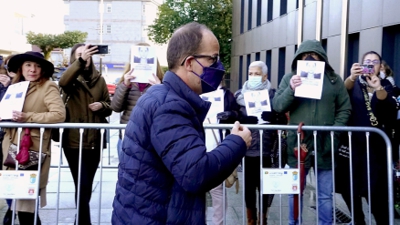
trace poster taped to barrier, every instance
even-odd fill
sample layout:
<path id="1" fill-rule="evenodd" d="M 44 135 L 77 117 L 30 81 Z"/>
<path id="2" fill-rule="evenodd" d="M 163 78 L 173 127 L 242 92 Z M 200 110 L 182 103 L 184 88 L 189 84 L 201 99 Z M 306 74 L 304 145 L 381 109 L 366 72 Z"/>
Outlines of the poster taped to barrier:
<path id="1" fill-rule="evenodd" d="M 285 169 L 262 169 L 263 175 L 263 194 L 300 194 L 300 182 L 299 169 L 295 168 L 289 168 Z"/>
<path id="2" fill-rule="evenodd" d="M 38 182 L 38 171 L 23 171 L 21 170 L 17 171 L 9 170 L 11 171 L 2 170 L 0 173 L 0 198 L 11 199 L 13 198 L 18 199 L 34 199 L 38 196 L 37 192 Z"/>

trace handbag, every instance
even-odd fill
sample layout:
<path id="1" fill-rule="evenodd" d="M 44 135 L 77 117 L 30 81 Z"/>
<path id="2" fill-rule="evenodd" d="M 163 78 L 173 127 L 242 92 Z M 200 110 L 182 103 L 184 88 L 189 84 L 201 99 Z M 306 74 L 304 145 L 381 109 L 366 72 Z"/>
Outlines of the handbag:
<path id="1" fill-rule="evenodd" d="M 28 170 L 37 169 L 37 168 L 39 161 L 39 152 L 31 150 L 29 150 L 29 161 L 25 164 L 18 164 L 18 169 L 23 170 Z M 16 167 L 16 158 L 18 153 L 17 146 L 18 145 L 12 144 L 11 144 L 8 150 L 8 153 L 6 158 L 3 164 L 4 166 L 14 168 Z M 41 153 L 41 161 L 42 165 L 44 161 L 45 160 L 47 155 L 45 153 Z"/>

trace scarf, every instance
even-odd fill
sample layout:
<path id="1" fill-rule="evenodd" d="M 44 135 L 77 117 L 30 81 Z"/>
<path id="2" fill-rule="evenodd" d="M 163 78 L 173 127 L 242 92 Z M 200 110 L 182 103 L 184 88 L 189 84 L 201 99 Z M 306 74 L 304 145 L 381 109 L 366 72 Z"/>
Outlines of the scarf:
<path id="1" fill-rule="evenodd" d="M 236 100 L 239 105 L 244 106 L 245 106 L 244 95 L 244 93 L 252 91 L 265 90 L 265 89 L 269 90 L 271 88 L 271 84 L 269 80 L 267 78 L 267 80 L 260 84 L 255 87 L 250 87 L 247 83 L 247 81 L 245 82 L 239 95 L 238 95 Z"/>

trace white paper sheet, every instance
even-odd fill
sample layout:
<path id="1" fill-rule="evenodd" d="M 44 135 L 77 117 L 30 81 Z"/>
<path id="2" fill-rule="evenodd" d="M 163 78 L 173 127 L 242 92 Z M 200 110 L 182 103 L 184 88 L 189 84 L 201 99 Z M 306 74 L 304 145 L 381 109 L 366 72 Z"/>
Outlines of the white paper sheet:
<path id="1" fill-rule="evenodd" d="M 244 98 L 246 106 L 246 111 L 248 116 L 254 116 L 258 118 L 258 124 L 266 123 L 266 121 L 262 120 L 261 116 L 262 112 L 266 111 L 269 112 L 271 111 L 271 107 L 269 95 L 269 91 L 267 90 L 262 90 L 258 91 L 244 92 Z"/>
<path id="2" fill-rule="evenodd" d="M 149 83 L 149 79 L 154 80 L 153 78 L 153 74 L 156 75 L 157 67 L 157 62 L 156 51 L 155 47 L 145 46 L 132 46 L 131 49 L 131 67 L 135 69 L 134 70 L 133 75 L 137 77 L 130 82 Z"/>
<path id="3" fill-rule="evenodd" d="M 3 98 L 0 103 L 0 118 L 3 120 L 7 120 L 12 119 L 12 112 L 13 110 L 18 111 L 22 111 L 25 99 L 26 93 L 28 89 L 30 81 L 24 81 L 9 86 Z"/>
<path id="4" fill-rule="evenodd" d="M 262 194 L 300 194 L 300 182 L 299 169 L 293 169 L 262 169 L 263 177 L 263 181 Z"/>
<path id="5" fill-rule="evenodd" d="M 4 171 L 0 171 L 0 198 L 4 198 L 9 199 L 9 198 L 24 199 L 36 199 L 37 195 L 38 179 L 38 171 L 10 171 L 12 170 L 7 171 L 3 170 Z"/>
<path id="6" fill-rule="evenodd" d="M 298 60 L 297 65 L 297 75 L 301 75 L 302 84 L 295 89 L 295 97 L 301 97 L 315 99 L 321 99 L 323 84 L 324 76 L 325 62 L 318 61 L 314 61 Z"/>

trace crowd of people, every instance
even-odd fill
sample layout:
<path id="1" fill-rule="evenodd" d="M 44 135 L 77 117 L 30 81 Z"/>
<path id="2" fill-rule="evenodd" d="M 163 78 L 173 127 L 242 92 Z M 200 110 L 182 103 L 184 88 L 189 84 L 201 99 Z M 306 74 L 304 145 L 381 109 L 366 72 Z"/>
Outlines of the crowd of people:
<path id="1" fill-rule="evenodd" d="M 0 101 L 10 85 L 25 81 L 30 81 L 22 111 L 13 111 L 11 121 L 21 123 L 37 123 L 44 124 L 64 122 L 77 123 L 106 123 L 112 111 L 121 112 L 120 123 L 126 125 L 125 131 L 120 130 L 117 148 L 119 157 L 118 176 L 113 204 L 112 224 L 206 224 L 206 193 L 210 191 L 214 209 L 213 224 L 222 225 L 228 202 L 223 194 L 224 182 L 244 159 L 244 191 L 248 225 L 267 224 L 269 210 L 275 195 L 261 193 L 260 176 L 260 160 L 263 168 L 276 168 L 280 166 L 273 156 L 273 148 L 278 138 L 277 131 L 265 130 L 260 138 L 259 130 L 248 129 L 245 124 L 258 124 L 264 126 L 272 124 L 285 125 L 352 126 L 375 127 L 382 130 L 398 144 L 393 137 L 397 116 L 398 104 L 396 98 L 399 94 L 393 78 L 393 71 L 377 52 L 369 51 L 362 56 L 361 62 L 352 64 L 349 76 L 343 81 L 329 63 L 327 54 L 318 40 L 306 40 L 298 48 L 292 61 L 290 72 L 284 75 L 277 89 L 271 88 L 267 65 L 261 61 L 250 62 L 248 69 L 248 79 L 235 94 L 224 86 L 225 69 L 219 57 L 220 45 L 213 32 L 204 25 L 193 22 L 176 29 L 169 42 L 167 53 L 168 71 L 164 73 L 157 60 L 157 72 L 145 83 L 134 82 L 135 70 L 128 62 L 111 100 L 104 79 L 94 66 L 92 56 L 98 51 L 96 46 L 77 44 L 71 49 L 70 64 L 61 77 L 58 86 L 49 79 L 54 72 L 54 65 L 45 59 L 41 53 L 29 52 L 8 56 L 2 63 L 0 69 Z M 361 198 L 368 198 L 368 175 L 370 180 L 371 199 L 367 199 L 377 224 L 389 224 L 388 210 L 378 209 L 388 204 L 387 164 L 398 161 L 398 155 L 393 155 L 393 162 L 387 162 L 385 143 L 379 135 L 371 134 L 368 159 L 365 133 L 355 133 L 352 138 L 353 186 L 342 189 L 341 194 L 350 210 L 353 204 L 355 224 L 365 224 Z M 106 146 L 106 139 L 98 129 L 85 129 L 83 133 L 76 129 L 65 129 L 62 145 L 75 185 L 75 202 L 78 209 L 75 224 L 91 224 L 90 205 L 93 182 L 100 160 L 100 153 Z M 333 224 L 333 171 L 337 165 L 332 165 L 332 146 L 336 153 L 343 140 L 338 132 L 332 140 L 330 132 L 318 132 L 315 137 L 312 131 L 305 131 L 301 142 L 306 145 L 309 153 L 305 158 L 305 175 L 313 166 L 317 177 L 316 183 L 318 191 L 318 224 Z M 322 93 L 320 99 L 298 97 L 294 94 L 304 80 L 298 70 L 298 60 L 324 62 Z M 9 208 L 3 220 L 3 225 L 9 225 L 14 215 L 18 215 L 20 225 L 41 224 L 40 218 L 35 216 L 35 200 L 8 199 Z M 248 113 L 245 94 L 253 91 L 267 91 L 271 108 L 257 116 Z M 22 132 L 21 136 L 28 133 L 33 141 L 29 149 L 51 155 L 51 129 L 46 129 L 41 143 L 39 129 L 33 128 Z M 41 207 L 46 206 L 46 192 L 51 158 L 47 156 L 41 164 L 29 169 L 36 170 L 41 166 L 39 193 Z M 199 96 L 222 89 L 223 95 L 223 110 L 212 117 L 207 117 L 211 104 Z M 18 145 L 18 134 L 16 128 L 2 128 L 0 137 L 4 136 L 2 143 L 2 163 L 7 158 L 11 144 Z M 296 169 L 299 163 L 294 151 L 298 144 L 298 134 L 290 129 L 287 133 L 287 166 Z M 295 195 L 289 195 L 289 224 L 298 224 L 302 219 L 295 204 Z M 204 130 L 203 123 L 231 124 L 233 128 L 225 133 L 219 130 Z M 364 73 L 363 65 L 370 65 L 371 71 Z M 14 170 L 15 168 L 3 165 L 3 170 Z M 310 160 L 316 156 L 315 164 Z M 368 162 L 371 173 L 367 173 Z M 139 46 L 149 46 L 146 42 Z M 14 203 L 17 212 L 13 212 Z"/>

